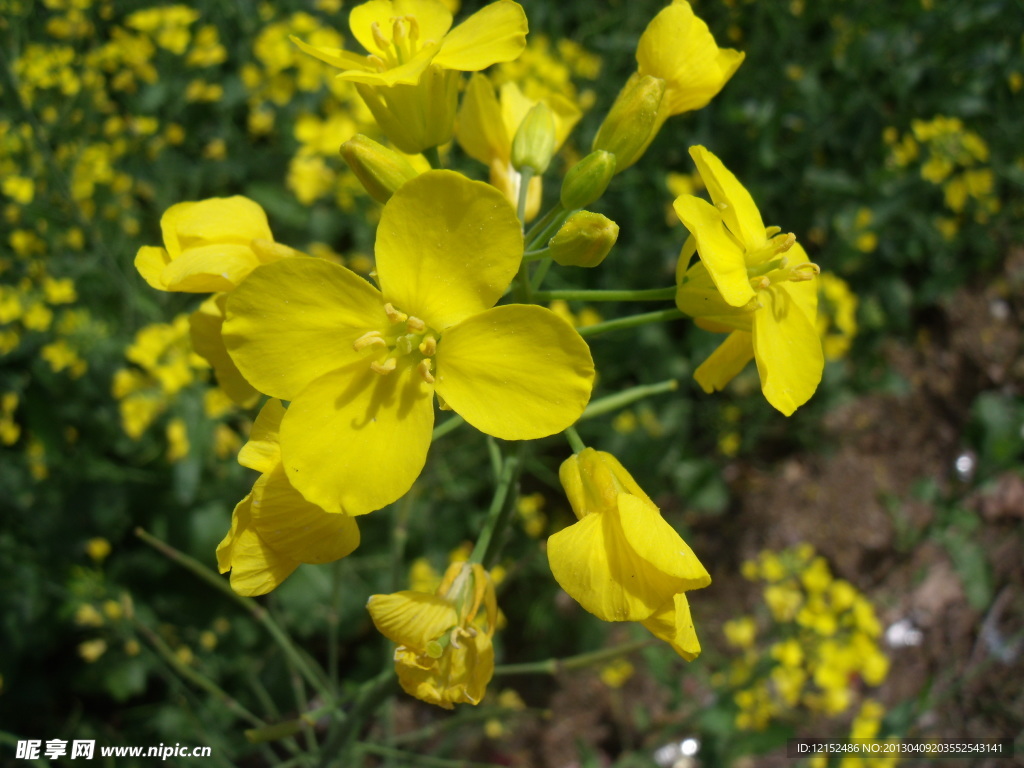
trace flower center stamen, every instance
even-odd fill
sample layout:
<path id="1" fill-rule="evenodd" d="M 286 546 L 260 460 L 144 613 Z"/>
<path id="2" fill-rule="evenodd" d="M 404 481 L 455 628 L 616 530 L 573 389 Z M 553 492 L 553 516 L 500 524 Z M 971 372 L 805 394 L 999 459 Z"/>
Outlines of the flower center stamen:
<path id="1" fill-rule="evenodd" d="M 424 382 L 431 385 L 435 382 L 433 358 L 437 349 L 437 334 L 421 319 L 400 311 L 389 302 L 382 307 L 391 326 L 386 330 L 368 330 L 353 341 L 353 351 L 375 350 L 369 368 L 379 375 L 388 375 L 398 369 L 400 361 L 413 365 Z"/>

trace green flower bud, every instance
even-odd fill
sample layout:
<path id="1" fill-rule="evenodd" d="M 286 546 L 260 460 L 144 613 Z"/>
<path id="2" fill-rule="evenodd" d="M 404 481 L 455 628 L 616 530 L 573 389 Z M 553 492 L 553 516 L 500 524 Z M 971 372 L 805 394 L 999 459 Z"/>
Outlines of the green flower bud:
<path id="1" fill-rule="evenodd" d="M 658 118 L 659 109 L 665 90 L 665 80 L 650 76 L 640 76 L 636 72 L 620 92 L 594 139 L 592 150 L 604 150 L 615 155 L 617 171 L 621 172 L 638 160 L 656 135 L 660 125 Z"/>
<path id="2" fill-rule="evenodd" d="M 379 203 L 386 203 L 397 189 L 405 183 L 418 175 L 411 163 L 402 155 L 361 134 L 358 134 L 341 146 L 341 154 L 352 171 L 369 195 Z"/>
<path id="3" fill-rule="evenodd" d="M 619 229 L 617 224 L 603 215 L 587 211 L 578 211 L 570 217 L 556 234 L 549 242 L 550 256 L 561 266 L 596 267 L 604 260 L 617 240 Z"/>
<path id="4" fill-rule="evenodd" d="M 581 160 L 567 173 L 563 181 L 560 198 L 563 208 L 570 211 L 582 208 L 594 202 L 602 196 L 615 172 L 616 166 L 616 159 L 614 155 L 603 150 L 597 150 Z"/>
<path id="5" fill-rule="evenodd" d="M 513 167 L 520 172 L 528 168 L 536 175 L 544 174 L 555 151 L 556 139 L 556 130 L 554 118 L 549 107 L 544 102 L 538 102 L 524 117 L 513 139 L 511 157 Z"/>

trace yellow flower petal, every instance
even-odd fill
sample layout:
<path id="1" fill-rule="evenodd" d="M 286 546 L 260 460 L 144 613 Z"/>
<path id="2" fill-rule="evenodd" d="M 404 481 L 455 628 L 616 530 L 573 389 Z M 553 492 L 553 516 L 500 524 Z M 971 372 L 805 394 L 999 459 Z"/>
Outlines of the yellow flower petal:
<path id="1" fill-rule="evenodd" d="M 300 564 L 283 556 L 267 546 L 252 527 L 250 515 L 251 494 L 235 507 L 231 530 L 219 547 L 217 553 L 221 573 L 231 570 L 230 585 L 236 593 L 246 596 L 256 596 L 268 593 L 278 587 Z"/>
<path id="2" fill-rule="evenodd" d="M 451 12 L 438 0 L 370 0 L 352 8 L 349 17 L 349 24 L 353 35 L 368 52 L 378 55 L 394 53 L 391 47 L 381 49 L 371 27 L 376 24 L 383 38 L 388 41 L 392 41 L 394 20 L 400 17 L 411 16 L 415 17 L 418 28 L 419 43 L 424 44 L 430 41 L 440 42 L 451 26 L 452 20 Z"/>
<path id="3" fill-rule="evenodd" d="M 821 379 L 824 363 L 821 341 L 814 325 L 790 292 L 792 283 L 783 283 L 758 292 L 763 305 L 753 315 L 753 348 L 763 392 L 766 398 L 776 409 L 789 416 L 813 395 Z M 816 292 L 814 281 L 807 281 Z"/>
<path id="4" fill-rule="evenodd" d="M 422 381 L 414 365 L 404 365 L 387 375 L 380 375 L 361 365 L 330 373 L 316 380 L 291 403 L 282 422 L 281 443 L 284 463 L 290 481 L 307 500 L 329 512 L 359 515 L 376 510 L 398 499 L 408 491 L 424 466 L 433 426 L 432 392 Z"/>
<path id="5" fill-rule="evenodd" d="M 344 71 L 375 71 L 365 57 L 345 50 L 327 47 L 319 47 L 310 45 L 295 36 L 290 36 L 290 40 L 305 53 L 321 61 Z"/>
<path id="6" fill-rule="evenodd" d="M 403 689 L 409 694 L 423 701 L 452 710 L 455 704 L 467 703 L 474 705 L 479 704 L 494 673 L 494 652 L 491 638 L 485 633 L 477 632 L 473 637 L 460 639 L 460 647 L 449 646 L 438 660 L 400 647 L 395 654 L 396 672 Z"/>
<path id="7" fill-rule="evenodd" d="M 563 430 L 579 419 L 589 399 L 594 379 L 593 359 L 585 342 L 571 326 L 548 309 L 530 305 L 506 305 L 482 312 L 448 329 L 439 342 L 436 359 L 436 390 L 451 408 L 479 430 L 501 439 L 537 439 Z"/>
<path id="8" fill-rule="evenodd" d="M 306 385 L 324 374 L 363 359 L 363 354 L 354 350 L 353 342 L 369 330 L 385 331 L 388 325 L 380 295 L 367 281 L 347 269 L 323 260 L 308 258 L 281 259 L 261 267 L 229 296 L 223 334 L 228 351 L 244 377 L 262 393 L 293 401 Z"/>
<path id="9" fill-rule="evenodd" d="M 430 171 L 406 183 L 395 193 L 384 207 L 377 232 L 376 245 L 377 270 L 384 298 L 400 310 L 421 319 L 438 331 L 491 307 L 496 303 L 518 270 L 523 250 L 522 233 L 512 205 L 494 188 L 450 171 Z"/>
<path id="10" fill-rule="evenodd" d="M 694 378 L 706 393 L 710 393 L 721 390 L 740 373 L 753 358 L 754 353 L 751 333 L 737 330 L 732 332 L 719 346 L 694 372 Z"/>
<path id="11" fill-rule="evenodd" d="M 266 545 L 286 558 L 304 563 L 317 564 L 332 562 L 348 555 L 359 546 L 360 536 L 357 522 L 349 515 L 329 513 L 308 502 L 289 483 L 282 466 L 278 466 L 272 471 L 261 476 L 253 486 L 251 512 L 252 526 Z"/>
<path id="12" fill-rule="evenodd" d="M 521 6 L 511 0 L 499 0 L 482 8 L 456 27 L 445 37 L 440 50 L 434 59 L 434 63 L 445 68 L 468 72 L 482 70 L 496 63 L 512 61 L 518 57 L 525 48 L 528 29 L 527 17 Z"/>
<path id="13" fill-rule="evenodd" d="M 238 461 L 241 465 L 263 473 L 272 472 L 281 463 L 280 442 L 279 437 L 281 421 L 287 411 L 280 400 L 272 399 L 267 401 L 261 409 L 251 429 L 248 440 L 239 452 Z"/>
<path id="14" fill-rule="evenodd" d="M 742 244 L 747 252 L 752 252 L 763 247 L 767 240 L 765 229 L 760 213 L 749 192 L 724 165 L 719 158 L 702 146 L 695 146 L 690 148 L 689 152 L 709 193 L 728 229 Z M 703 258 L 703 253 L 698 243 L 698 250 Z"/>
<path id="15" fill-rule="evenodd" d="M 482 163 L 489 165 L 494 158 L 499 157 L 508 162 L 512 140 L 502 118 L 502 109 L 489 78 L 480 74 L 474 74 L 470 79 L 465 91 L 459 111 L 456 129 L 456 136 L 465 153 Z"/>
<path id="16" fill-rule="evenodd" d="M 173 260 L 184 250 L 217 244 L 233 244 L 247 246 L 254 239 L 273 240 L 265 212 L 256 202 L 241 196 L 215 198 L 194 202 L 179 203 L 168 209 L 160 220 L 165 246 Z"/>
<path id="17" fill-rule="evenodd" d="M 701 648 L 695 631 L 687 598 L 684 593 L 679 593 L 674 596 L 673 600 L 665 604 L 648 619 L 642 622 L 643 626 L 658 638 L 670 644 L 677 653 L 689 662 L 700 654 Z"/>
<path id="18" fill-rule="evenodd" d="M 727 304 L 714 282 L 704 262 L 699 260 L 684 273 L 678 283 L 676 295 L 676 306 L 684 313 L 699 320 L 711 320 L 713 325 L 726 327 L 727 331 L 736 330 L 751 331 L 751 312 L 744 307 L 734 307 Z M 711 330 L 708 323 L 697 323 L 703 328 Z"/>
<path id="19" fill-rule="evenodd" d="M 227 294 L 217 294 L 204 301 L 197 310 L 189 316 L 190 336 L 194 351 L 201 356 L 214 368 L 218 384 L 235 403 L 247 408 L 254 406 L 259 394 L 255 388 L 246 381 L 229 355 L 222 336 L 222 332 Z"/>
<path id="20" fill-rule="evenodd" d="M 676 199 L 673 206 L 680 219 L 696 240 L 701 259 L 727 305 L 739 308 L 745 307 L 756 294 L 748 280 L 744 251 L 724 226 L 723 215 L 719 209 L 694 196 L 684 195 Z"/>
<path id="21" fill-rule="evenodd" d="M 367 603 L 367 608 L 376 627 L 380 633 L 397 644 L 406 646 L 421 652 L 425 650 L 429 642 L 437 640 L 441 635 L 459 624 L 458 612 L 450 601 L 442 597 L 414 591 L 402 591 L 392 594 L 377 594 L 370 597 Z"/>
<path id="22" fill-rule="evenodd" d="M 665 521 L 657 507 L 649 502 L 627 493 L 621 493 L 618 499 L 620 520 L 625 539 L 634 552 L 651 567 L 681 581 L 675 592 L 703 588 L 711 584 L 711 578 L 691 549 L 670 524 Z"/>
<path id="23" fill-rule="evenodd" d="M 666 80 L 666 91 L 662 107 L 666 117 L 701 108 L 717 94 L 734 73 L 744 58 L 744 54 L 731 49 L 719 49 L 705 22 L 696 16 L 688 2 L 679 2 L 665 8 L 656 15 L 642 35 L 637 48 L 638 71 L 643 76 L 653 76 Z"/>
<path id="24" fill-rule="evenodd" d="M 137 270 L 150 286 L 158 290 L 166 290 L 162 277 L 164 269 L 170 262 L 170 257 L 167 251 L 162 247 L 142 246 L 137 253 L 134 263 Z"/>
<path id="25" fill-rule="evenodd" d="M 245 279 L 260 263 L 250 246 L 235 244 L 214 244 L 186 249 L 166 265 L 161 275 L 164 290 L 183 292 L 211 293 L 231 290 Z"/>
<path id="26" fill-rule="evenodd" d="M 604 621 L 640 621 L 648 618 L 677 592 L 681 592 L 689 581 L 661 570 L 638 553 L 628 541 L 622 525 L 622 515 L 635 513 L 638 505 L 646 505 L 642 500 L 624 495 L 619 498 L 631 498 L 636 504 L 630 504 L 622 511 L 588 514 L 574 524 L 548 538 L 548 558 L 553 575 L 560 586 L 584 608 Z M 654 546 L 647 540 L 635 536 L 650 553 Z M 662 520 L 664 527 L 658 525 L 658 532 L 664 532 L 666 526 L 678 540 L 678 535 Z M 676 570 L 691 565 L 682 558 Z M 664 563 L 665 558 L 659 555 L 659 562 Z M 654 513 L 660 520 L 660 515 L 654 507 Z"/>
<path id="27" fill-rule="evenodd" d="M 424 73 L 430 66 L 439 46 L 431 45 L 420 50 L 411 58 L 403 64 L 380 71 L 373 69 L 349 69 L 338 74 L 337 78 L 345 81 L 368 85 L 375 87 L 414 86 L 419 83 Z"/>
<path id="28" fill-rule="evenodd" d="M 624 492 L 632 494 L 654 506 L 652 501 L 613 454 L 585 447 L 580 453 L 572 455 L 561 464 L 559 471 L 559 478 L 577 518 L 581 519 L 588 514 L 607 512 L 615 513 L 618 509 L 620 493 Z"/>

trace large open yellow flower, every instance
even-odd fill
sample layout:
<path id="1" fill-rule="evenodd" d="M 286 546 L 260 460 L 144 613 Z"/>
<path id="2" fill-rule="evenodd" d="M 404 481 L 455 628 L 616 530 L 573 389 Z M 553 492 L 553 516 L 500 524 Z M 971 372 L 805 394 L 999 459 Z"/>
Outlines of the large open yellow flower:
<path id="1" fill-rule="evenodd" d="M 281 440 L 284 465 L 290 481 L 310 501 L 329 511 L 361 515 L 395 501 L 409 489 L 424 466 L 434 421 L 433 394 L 482 432 L 504 439 L 534 439 L 560 432 L 579 418 L 589 399 L 595 372 L 588 346 L 573 328 L 547 309 L 530 305 L 494 306 L 518 271 L 523 251 L 522 231 L 510 204 L 495 188 L 449 171 L 430 171 L 404 184 L 384 206 L 377 232 L 376 261 L 380 290 L 346 268 L 315 259 L 286 259 L 257 269 L 228 299 L 224 335 L 228 350 L 246 379 L 262 392 L 291 402 L 282 424 Z"/>
<path id="2" fill-rule="evenodd" d="M 816 328 L 818 268 L 791 234 L 780 234 L 779 227 L 766 228 L 750 194 L 716 156 L 700 145 L 689 150 L 715 205 L 686 194 L 675 200 L 674 210 L 690 232 L 700 261 L 688 267 L 691 254 L 685 247 L 678 266 L 676 304 L 681 311 L 696 318 L 698 325 L 709 330 L 731 333 L 724 342 L 695 372 L 695 378 L 708 393 L 722 389 L 751 359 L 755 359 L 765 399 L 787 416 L 813 396 L 825 367 L 821 341 Z"/>
<path id="3" fill-rule="evenodd" d="M 360 536 L 356 520 L 346 515 L 331 514 L 306 501 L 289 483 L 281 465 L 279 430 L 285 409 L 279 401 L 270 399 L 262 409 L 254 424 L 248 441 L 239 453 L 238 460 L 242 465 L 261 472 L 251 491 L 235 508 L 229 531 L 216 550 L 220 573 L 231 571 L 230 584 L 237 593 L 249 596 L 265 594 L 280 585 L 301 563 L 322 564 L 347 556 L 359 546 Z"/>
<path id="4" fill-rule="evenodd" d="M 684 592 L 710 585 L 710 576 L 680 535 L 662 518 L 660 511 L 613 455 L 588 448 L 564 461 L 558 474 L 578 521 L 550 537 L 547 550 L 550 567 L 558 584 L 583 607 L 604 621 L 639 621 L 657 637 L 670 643 L 679 654 L 692 660 L 700 651 Z"/>

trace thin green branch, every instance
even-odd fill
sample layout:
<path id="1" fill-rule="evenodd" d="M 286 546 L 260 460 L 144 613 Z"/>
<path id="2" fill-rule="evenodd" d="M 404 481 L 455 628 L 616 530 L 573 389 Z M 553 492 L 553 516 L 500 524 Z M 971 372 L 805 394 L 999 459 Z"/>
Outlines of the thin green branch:
<path id="1" fill-rule="evenodd" d="M 586 449 L 586 446 L 576 430 L 573 426 L 569 426 L 563 431 L 574 453 L 577 454 Z"/>
<path id="2" fill-rule="evenodd" d="M 525 443 L 520 443 L 517 455 L 507 457 L 503 463 L 501 472 L 484 526 L 469 559 L 470 563 L 481 563 L 486 569 L 490 566 L 497 553 L 497 545 L 501 534 L 507 525 L 514 505 L 508 502 L 509 492 L 518 477 L 525 449 Z"/>
<path id="3" fill-rule="evenodd" d="M 627 329 L 644 325 L 671 321 L 683 318 L 687 316 L 675 308 L 618 318 L 577 329 L 581 336 L 588 337 L 612 331 Z"/>
<path id="4" fill-rule="evenodd" d="M 200 562 L 172 547 L 139 527 L 135 529 L 136 536 L 174 562 L 183 567 L 231 599 L 244 609 L 264 627 L 288 659 L 294 663 L 295 667 L 307 682 L 316 689 L 325 700 L 331 701 L 334 697 L 325 681 L 322 670 L 317 674 L 289 637 L 265 608 L 253 599 L 239 595 L 232 590 L 228 582 L 214 573 Z"/>
<path id="5" fill-rule="evenodd" d="M 431 439 L 435 441 L 448 434 L 464 424 L 465 420 L 457 414 L 454 413 L 439 425 L 434 428 Z"/>
<path id="6" fill-rule="evenodd" d="M 493 675 L 500 676 L 519 674 L 543 674 L 554 675 L 561 672 L 581 669 L 632 653 L 645 647 L 655 644 L 657 640 L 653 638 L 648 638 L 643 640 L 635 641 L 610 648 L 560 659 L 553 658 L 542 661 L 497 666 Z"/>
<path id="7" fill-rule="evenodd" d="M 604 397 L 590 402 L 580 419 L 595 418 L 628 406 L 636 402 L 651 396 L 677 390 L 678 382 L 674 379 L 647 385 L 639 385 Z"/>
<path id="8" fill-rule="evenodd" d="M 637 290 L 565 290 L 539 291 L 535 293 L 535 300 L 539 302 L 557 300 L 596 302 L 603 301 L 649 301 L 674 300 L 676 293 L 675 286 L 662 288 Z"/>

